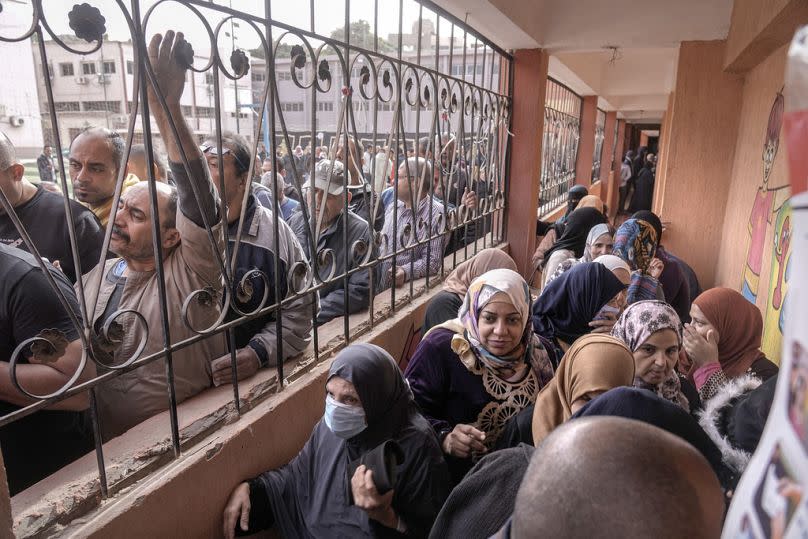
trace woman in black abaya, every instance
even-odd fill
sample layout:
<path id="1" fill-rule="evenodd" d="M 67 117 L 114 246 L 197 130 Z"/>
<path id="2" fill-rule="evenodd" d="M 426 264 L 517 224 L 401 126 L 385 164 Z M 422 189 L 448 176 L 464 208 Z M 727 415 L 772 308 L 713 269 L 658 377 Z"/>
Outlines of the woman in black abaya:
<path id="1" fill-rule="evenodd" d="M 226 537 L 256 532 L 273 526 L 286 538 L 426 536 L 448 493 L 449 478 L 442 452 L 430 425 L 416 409 L 410 390 L 392 357 L 381 348 L 368 344 L 355 344 L 338 353 L 331 366 L 326 386 L 326 410 L 303 449 L 289 464 L 242 483 L 233 491 L 224 513 L 224 532 Z M 400 446 L 399 465 L 391 469 L 380 464 L 380 445 L 391 441 Z"/>

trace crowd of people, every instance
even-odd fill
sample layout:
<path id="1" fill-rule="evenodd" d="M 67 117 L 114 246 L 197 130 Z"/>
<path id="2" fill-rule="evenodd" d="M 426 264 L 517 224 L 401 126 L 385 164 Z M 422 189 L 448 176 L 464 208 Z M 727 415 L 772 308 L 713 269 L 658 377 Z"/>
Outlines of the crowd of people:
<path id="1" fill-rule="evenodd" d="M 235 484 L 223 514 L 223 535 L 230 537 L 273 527 L 287 537 L 718 537 L 727 504 L 759 439 L 771 402 L 778 369 L 761 351 L 762 318 L 758 308 L 727 287 L 702 291 L 691 267 L 661 246 L 664 226 L 651 209 L 654 161 L 641 149 L 621 187 L 620 214 L 629 200 L 632 213 L 614 229 L 602 201 L 579 186 L 570 191 L 567 213 L 554 224 L 536 223 L 544 238 L 533 258 L 541 277 L 534 290 L 505 251 L 490 247 L 456 267 L 427 305 L 422 339 L 403 373 L 388 351 L 370 344 L 348 345 L 332 360 L 324 389 L 324 413 L 301 452 L 287 465 L 252 478 L 222 478 Z M 253 154 L 244 138 L 228 133 L 199 142 L 185 122 L 180 104 L 186 69 L 176 58 L 184 36 L 171 32 L 153 37 L 148 52 L 166 109 L 152 87 L 148 99 L 166 151 L 150 168 L 146 150 L 133 145 L 125 162 L 126 144 L 121 135 L 100 127 L 87 128 L 71 141 L 68 159 L 73 198 L 27 180 L 8 137 L 0 137 L 0 328 L 0 413 L 8 414 L 36 400 L 17 389 L 7 362 L 17 353 L 16 381 L 32 395 L 44 395 L 164 351 L 167 342 L 182 342 L 232 319 L 246 318 L 229 333 L 214 332 L 172 352 L 174 395 L 179 403 L 209 387 L 246 378 L 301 353 L 311 342 L 313 325 L 368 308 L 373 288 L 395 287 L 439 272 L 445 252 L 483 237 L 491 224 L 484 219 L 447 233 L 451 213 L 473 215 L 489 188 L 441 137 L 423 139 L 396 163 L 388 148 L 361 148 L 350 136 L 332 147 L 298 148 L 280 158 Z M 93 448 L 87 393 L 80 393 L 0 428 L 0 439 L 12 496 Z M 109 440 L 168 407 L 165 363 L 154 361 L 103 380 L 95 390 L 102 440 Z M 755 409 L 755 421 L 729 423 L 721 418 L 742 406 Z M 56 178 L 47 149 L 37 164 L 44 184 Z M 283 301 L 280 334 L 275 312 L 263 313 L 262 307 Z M 252 162 L 261 166 L 261 180 L 251 178 Z M 88 332 L 84 330 L 79 304 L 86 306 Z M 86 352 L 94 356 L 76 376 Z"/>
<path id="2" fill-rule="evenodd" d="M 573 189 L 567 218 L 545 230 L 557 232 L 551 244 L 538 258 L 545 273 L 536 297 L 505 251 L 489 248 L 455 268 L 427 306 L 421 342 L 402 374 L 386 351 L 369 345 L 350 345 L 334 359 L 326 384 L 325 413 L 302 452 L 289 465 L 238 484 L 224 509 L 224 536 L 246 535 L 273 525 L 287 537 L 353 536 L 506 537 L 718 537 L 729 501 L 760 438 L 772 402 L 778 369 L 761 351 L 762 319 L 760 311 L 735 290 L 717 287 L 702 292 L 688 264 L 661 247 L 663 225 L 649 209 L 636 212 L 614 231 L 601 203 Z M 369 372 L 376 372 L 375 384 L 366 384 Z"/>

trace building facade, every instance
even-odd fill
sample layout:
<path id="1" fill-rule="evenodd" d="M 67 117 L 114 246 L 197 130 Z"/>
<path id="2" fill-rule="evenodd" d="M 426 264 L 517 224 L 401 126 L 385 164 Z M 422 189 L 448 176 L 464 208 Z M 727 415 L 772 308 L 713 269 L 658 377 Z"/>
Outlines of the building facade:
<path id="1" fill-rule="evenodd" d="M 54 41 L 46 41 L 45 46 L 49 63 L 48 67 L 60 137 L 63 148 L 82 130 L 91 126 L 103 126 L 126 135 L 137 89 L 134 78 L 135 70 L 133 46 L 130 41 L 105 41 L 98 51 L 80 57 L 66 50 Z M 195 134 L 201 139 L 215 132 L 214 72 L 210 69 L 201 73 L 189 70 L 186 76 L 194 81 L 187 88 L 181 99 L 185 116 Z M 249 104 L 251 99 L 249 77 L 234 82 L 219 73 L 221 120 L 223 130 L 239 133 L 252 140 L 253 129 L 252 112 L 240 103 Z M 42 128 L 46 142 L 53 143 L 54 136 L 43 78 L 37 78 L 41 98 Z M 139 113 L 134 128 L 133 141 L 140 144 L 143 140 L 142 118 Z M 206 64 L 208 58 L 197 53 L 194 64 L 198 66 Z M 66 43 L 74 47 L 81 47 L 81 40 L 65 38 Z M 41 60 L 37 58 L 37 73 L 44 73 Z M 152 128 L 156 137 L 156 129 Z"/>
<path id="2" fill-rule="evenodd" d="M 19 158 L 35 157 L 42 151 L 43 139 L 40 117 L 39 99 L 37 91 L 36 75 L 32 59 L 34 52 L 31 40 L 26 39 L 18 42 L 2 44 L 2 58 L 4 69 L 13 76 L 0 77 L 0 128 L 9 138 L 17 150 Z M 30 16 L 28 20 L 23 15 L 26 8 L 23 1 L 16 0 L 5 1 L 2 8 L 12 15 L 0 18 L 0 35 L 9 36 L 23 35 L 30 25 Z"/>

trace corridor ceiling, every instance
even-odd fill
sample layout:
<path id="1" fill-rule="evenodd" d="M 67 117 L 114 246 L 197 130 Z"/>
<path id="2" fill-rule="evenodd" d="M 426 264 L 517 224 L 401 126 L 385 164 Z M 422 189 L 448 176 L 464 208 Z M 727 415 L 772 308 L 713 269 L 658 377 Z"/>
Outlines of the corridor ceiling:
<path id="1" fill-rule="evenodd" d="M 674 87 L 679 45 L 682 41 L 726 39 L 729 28 L 733 0 L 647 0 L 640 4 L 633 0 L 436 0 L 436 4 L 473 26 L 504 49 L 545 48 L 551 55 L 549 73 L 582 95 L 600 95 L 599 106 L 605 110 L 617 110 L 619 117 L 638 122 L 651 123 L 660 121 L 667 106 L 668 96 Z"/>

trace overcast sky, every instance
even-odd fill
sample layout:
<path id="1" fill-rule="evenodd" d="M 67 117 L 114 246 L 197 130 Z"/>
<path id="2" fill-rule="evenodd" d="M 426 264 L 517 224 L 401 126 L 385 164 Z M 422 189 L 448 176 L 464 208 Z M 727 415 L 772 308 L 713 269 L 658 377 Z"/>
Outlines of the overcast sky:
<path id="1" fill-rule="evenodd" d="M 170 28 L 182 30 L 197 51 L 209 49 L 209 43 L 202 24 L 189 9 L 172 0 L 158 5 L 149 21 L 146 32 L 147 36 Z M 378 1 L 378 34 L 384 38 L 393 33 L 398 33 L 399 0 L 350 0 L 350 21 L 363 19 L 374 25 L 374 5 Z M 310 30 L 311 0 L 271 0 L 272 18 L 277 21 Z M 344 25 L 345 15 L 345 0 L 314 0 L 315 26 L 314 31 L 322 35 L 328 35 L 335 29 Z M 129 30 L 115 0 L 80 0 L 99 8 L 106 19 L 107 32 L 111 40 L 129 40 Z M 57 34 L 72 34 L 68 21 L 68 14 L 75 2 L 71 0 L 44 0 L 44 10 L 47 22 Z M 264 2 L 260 0 L 216 0 L 215 4 L 230 5 L 235 9 L 262 16 L 264 12 Z M 31 14 L 30 0 L 20 3 L 13 0 L 5 3 L 7 8 L 0 15 L 0 20 L 9 17 L 26 20 Z M 418 16 L 420 6 L 413 0 L 404 0 L 403 32 L 409 33 Z M 255 48 L 260 43 L 253 30 L 246 23 L 242 23 L 236 33 L 242 48 Z M 222 18 L 219 14 L 203 8 L 207 20 L 213 28 Z M 158 0 L 140 0 L 142 15 Z M 437 16 L 424 7 L 424 18 L 437 22 Z M 449 33 L 449 25 L 442 19 L 440 31 L 444 37 Z M 125 0 L 124 4 L 131 10 L 131 0 Z M 456 28 L 455 37 L 463 35 Z M 277 27 L 273 36 L 277 40 Z M 221 40 L 230 38 L 222 35 Z"/>

